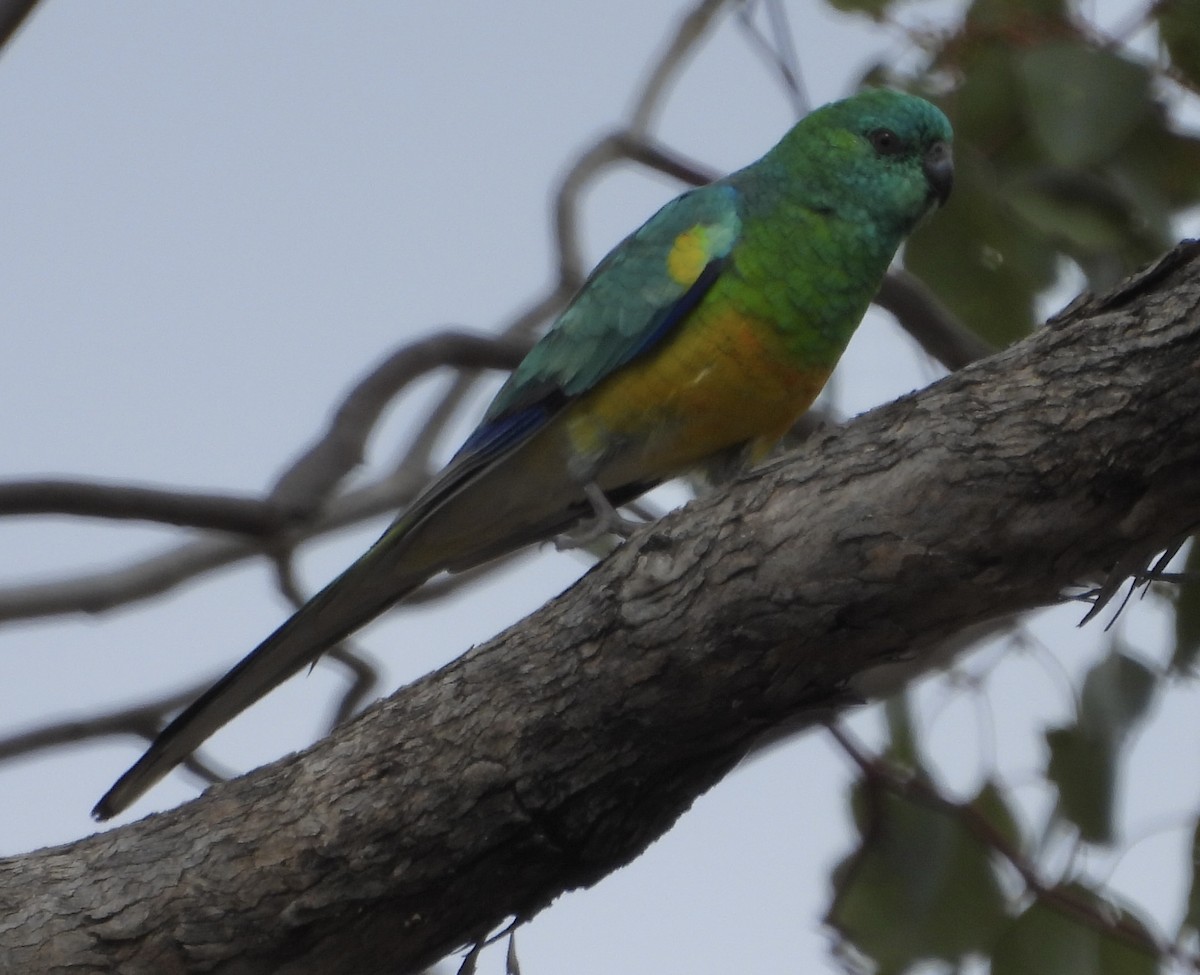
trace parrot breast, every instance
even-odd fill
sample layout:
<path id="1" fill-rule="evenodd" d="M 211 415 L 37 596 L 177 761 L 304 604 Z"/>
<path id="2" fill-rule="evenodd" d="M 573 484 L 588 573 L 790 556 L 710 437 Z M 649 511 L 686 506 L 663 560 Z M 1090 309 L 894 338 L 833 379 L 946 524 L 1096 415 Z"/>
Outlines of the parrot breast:
<path id="1" fill-rule="evenodd" d="M 684 329 L 652 354 L 627 365 L 570 406 L 563 421 L 571 455 L 584 459 L 600 486 L 606 490 L 641 481 L 652 482 L 674 476 L 714 454 L 747 443 L 759 460 L 807 409 L 827 380 L 831 367 L 806 365 L 795 357 L 778 329 L 725 303 L 704 303 Z"/>

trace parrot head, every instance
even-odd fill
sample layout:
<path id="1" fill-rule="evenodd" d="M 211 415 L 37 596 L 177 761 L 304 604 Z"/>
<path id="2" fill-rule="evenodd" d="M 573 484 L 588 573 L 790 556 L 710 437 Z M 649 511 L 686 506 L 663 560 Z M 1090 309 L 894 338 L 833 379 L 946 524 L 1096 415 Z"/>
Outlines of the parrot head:
<path id="1" fill-rule="evenodd" d="M 770 154 L 789 170 L 790 182 L 802 191 L 807 205 L 834 218 L 857 221 L 897 243 L 929 212 L 947 201 L 953 182 L 952 129 L 944 113 L 925 99 L 888 89 L 867 89 L 849 98 L 823 106 L 799 121 Z"/>

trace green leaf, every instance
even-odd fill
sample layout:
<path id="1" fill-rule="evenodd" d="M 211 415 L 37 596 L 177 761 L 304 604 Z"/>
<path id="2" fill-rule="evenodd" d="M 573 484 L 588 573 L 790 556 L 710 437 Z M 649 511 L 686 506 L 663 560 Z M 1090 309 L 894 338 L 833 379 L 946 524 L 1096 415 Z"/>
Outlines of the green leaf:
<path id="1" fill-rule="evenodd" d="M 1028 173 L 1006 185 L 1002 194 L 1015 213 L 1039 233 L 1076 261 L 1087 275 L 1091 289 L 1101 291 L 1116 285 L 1136 268 L 1158 254 L 1167 242 L 1149 231 L 1145 213 L 1134 206 L 1109 177 L 1047 168 Z"/>
<path id="2" fill-rule="evenodd" d="M 906 689 L 886 699 L 884 711 L 889 738 L 886 753 L 888 758 L 897 764 L 909 769 L 921 769 L 923 765 L 916 733 L 913 725 L 911 702 L 908 690 Z"/>
<path id="3" fill-rule="evenodd" d="M 1157 250 L 1161 252 L 1175 235 L 1171 220 L 1177 211 L 1200 203 L 1200 138 L 1173 131 L 1161 106 L 1156 106 L 1153 114 L 1145 119 L 1117 156 L 1106 165 L 1105 169 L 1129 200 L 1134 210 L 1143 217 L 1157 242 Z"/>
<path id="4" fill-rule="evenodd" d="M 1042 169 L 1025 175 L 1004 187 L 1004 196 L 1016 212 L 1040 232 L 1055 240 L 1067 250 L 1085 253 L 1120 250 L 1133 232 L 1129 210 L 1125 202 L 1105 180 L 1098 177 L 1059 170 Z"/>
<path id="5" fill-rule="evenodd" d="M 948 207 L 914 233 L 904 250 L 905 266 L 923 280 L 961 321 L 992 344 L 1000 348 L 1030 333 L 1034 322 L 1034 298 L 1056 278 L 1056 254 L 1043 237 L 1035 233 L 1009 209 L 999 195 L 993 166 L 978 152 L 962 146 L 957 152 L 956 187 Z"/>
<path id="6" fill-rule="evenodd" d="M 986 820 L 1014 850 L 1021 850 L 1024 846 L 1024 838 L 1018 822 L 1006 800 L 1003 792 L 993 781 L 987 780 L 977 795 L 968 805 Z"/>
<path id="7" fill-rule="evenodd" d="M 845 13 L 853 13 L 865 15 L 876 21 L 880 21 L 884 19 L 891 5 L 892 0 L 827 0 L 828 4 L 835 9 Z"/>
<path id="8" fill-rule="evenodd" d="M 1010 146 L 1025 130 L 1026 124 L 1017 95 L 1018 83 L 1015 54 L 1012 48 L 997 43 L 974 41 L 960 51 L 948 68 L 963 73 L 962 81 L 950 96 L 949 104 L 943 106 L 952 121 L 957 146 L 971 145 L 991 157 Z"/>
<path id="9" fill-rule="evenodd" d="M 1067 19 L 1065 0 L 973 0 L 966 14 L 966 22 L 972 30 L 993 34 L 1004 31 L 1026 31 L 1039 28 L 1046 29 L 1066 23 Z"/>
<path id="10" fill-rule="evenodd" d="M 1118 935 L 1091 925 L 1063 912 L 1058 906 L 1046 899 L 1038 899 L 1008 928 L 992 956 L 991 975 L 1153 975 L 1159 970 L 1156 953 L 1136 947 Z M 1131 915 L 1101 901 L 1091 892 L 1076 884 L 1058 890 L 1076 901 L 1094 909 L 1097 916 L 1112 921 L 1120 919 L 1149 943 L 1153 943 L 1145 928 Z"/>
<path id="11" fill-rule="evenodd" d="M 969 954 L 988 952 L 1008 919 L 1002 893 L 990 861 L 988 848 L 977 840 L 958 816 L 883 789 L 866 796 L 864 784 L 858 783 L 854 801 L 863 831 L 861 846 L 834 871 L 835 900 L 825 920 L 876 963 L 879 975 L 902 972 L 921 958 L 955 961 Z"/>
<path id="12" fill-rule="evenodd" d="M 1080 725 L 1098 732 L 1106 732 L 1115 740 L 1122 740 L 1142 718 L 1152 700 L 1158 681 L 1155 672 L 1135 658 L 1115 648 L 1091 670 L 1085 679 L 1081 701 Z"/>
<path id="13" fill-rule="evenodd" d="M 1196 28 L 1200 23 L 1200 0 L 1170 0 L 1157 4 L 1154 9 L 1160 37 L 1175 68 L 1195 86 L 1200 86 L 1200 31 Z"/>
<path id="14" fill-rule="evenodd" d="M 1200 654 L 1200 582 L 1184 581 L 1178 585 L 1175 604 L 1175 648 L 1171 664 L 1172 670 L 1193 673 L 1197 671 L 1197 658 Z M 1200 544 L 1193 538 L 1184 567 L 1184 573 L 1200 573 Z"/>
<path id="15" fill-rule="evenodd" d="M 1083 839 L 1093 843 L 1109 844 L 1115 839 L 1115 811 L 1118 764 L 1126 738 L 1146 712 L 1158 683 L 1156 675 L 1143 664 L 1117 649 L 1113 650 L 1090 671 L 1084 682 L 1077 722 L 1073 725 L 1049 730 L 1046 734 L 1050 755 L 1047 776 L 1058 788 L 1058 814 L 1077 825 Z"/>
<path id="16" fill-rule="evenodd" d="M 1052 161 L 1067 168 L 1103 162 L 1115 154 L 1151 110 L 1150 74 L 1146 68 L 1110 52 L 1074 42 L 1050 42 L 1025 51 L 1017 63 L 1024 92 L 1025 109 L 1030 126 Z"/>
<path id="17" fill-rule="evenodd" d="M 1072 822 L 1078 827 L 1083 838 L 1093 843 L 1108 844 L 1115 839 L 1115 797 L 1117 753 L 1113 743 L 1107 736 L 1094 736 L 1075 726 L 1048 730 L 1046 735 L 1050 756 L 1047 774 L 1058 790 L 1058 814 Z"/>

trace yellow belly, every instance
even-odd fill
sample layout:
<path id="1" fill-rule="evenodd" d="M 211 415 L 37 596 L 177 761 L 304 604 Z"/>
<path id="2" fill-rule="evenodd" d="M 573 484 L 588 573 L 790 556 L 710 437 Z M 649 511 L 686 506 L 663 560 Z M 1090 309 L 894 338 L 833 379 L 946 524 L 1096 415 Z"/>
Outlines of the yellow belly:
<path id="1" fill-rule="evenodd" d="M 805 368 L 790 356 L 776 330 L 738 313 L 705 309 L 658 351 L 622 368 L 569 407 L 564 418 L 569 452 L 607 488 L 634 481 L 670 477 L 725 449 L 748 443 L 759 460 L 808 408 L 828 378 L 830 368 Z"/>

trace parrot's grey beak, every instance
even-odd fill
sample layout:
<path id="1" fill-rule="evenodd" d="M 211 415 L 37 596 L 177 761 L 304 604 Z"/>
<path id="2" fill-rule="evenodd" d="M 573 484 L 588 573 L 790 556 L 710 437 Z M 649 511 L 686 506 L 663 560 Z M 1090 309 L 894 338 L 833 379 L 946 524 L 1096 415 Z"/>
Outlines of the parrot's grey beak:
<path id="1" fill-rule="evenodd" d="M 953 155 L 950 145 L 943 141 L 937 141 L 927 151 L 922 162 L 922 168 L 930 188 L 931 194 L 937 199 L 939 206 L 945 204 L 952 190 L 954 175 Z"/>

